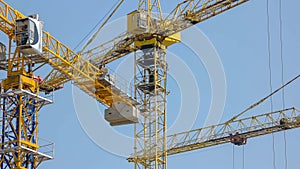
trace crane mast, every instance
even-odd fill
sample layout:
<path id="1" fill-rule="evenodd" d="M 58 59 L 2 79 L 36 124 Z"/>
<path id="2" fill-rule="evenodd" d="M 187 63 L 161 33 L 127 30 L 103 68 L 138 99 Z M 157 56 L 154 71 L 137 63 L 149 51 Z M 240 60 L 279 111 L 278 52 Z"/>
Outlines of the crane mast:
<path id="1" fill-rule="evenodd" d="M 47 153 L 41 152 L 40 149 L 44 145 L 39 144 L 38 127 L 38 113 L 41 108 L 46 105 L 52 103 L 52 101 L 40 95 L 38 83 L 32 78 L 32 74 L 26 70 L 27 65 L 31 64 L 29 60 L 16 49 L 16 50 L 13 54 L 9 52 L 9 58 L 7 78 L 1 82 L 1 92 L 0 96 L 1 114 L 1 157 L 0 162 L 1 168 L 13 168 L 17 169 L 32 168 L 36 168 L 42 162 L 53 158 L 53 152 Z M 53 143 L 47 145 L 47 147 L 53 150 Z"/>
<path id="2" fill-rule="evenodd" d="M 155 153 L 155 161 L 151 162 L 146 159 L 142 164 L 146 168 L 166 168 L 166 154 L 157 154 L 162 151 L 165 152 L 166 146 L 165 137 L 166 139 L 166 80 L 167 72 L 166 55 L 165 46 L 161 45 L 158 43 L 151 46 L 144 47 L 141 51 L 136 52 L 134 57 L 135 61 L 135 91 L 136 97 L 142 104 L 138 107 L 141 111 L 141 116 L 142 118 L 140 122 L 142 126 L 140 124 L 136 124 L 135 140 L 136 150 L 143 150 L 144 155 L 146 156 L 150 153 Z M 149 150 L 148 147 L 153 147 L 153 149 Z M 138 163 L 134 164 L 138 166 Z"/>
<path id="3" fill-rule="evenodd" d="M 141 104 L 137 106 L 141 112 L 142 119 L 140 120 L 141 126 L 135 123 L 135 139 L 134 156 L 131 161 L 135 163 L 135 168 L 163 169 L 167 168 L 167 140 L 166 133 L 167 127 L 166 118 L 167 96 L 167 66 L 166 51 L 167 47 L 175 43 L 180 42 L 180 31 L 207 18 L 202 17 L 212 13 L 215 15 L 223 12 L 246 1 L 217 1 L 186 1 L 176 7 L 175 12 L 171 12 L 172 18 L 163 18 L 159 0 L 141 0 L 139 4 L 139 9 L 129 14 L 127 18 L 128 26 L 127 33 L 133 37 L 134 49 L 140 49 L 135 52 L 134 58 L 135 64 L 135 96 Z M 98 57 L 103 64 L 105 58 Z M 129 43 L 131 38 L 126 38 L 127 45 Z M 186 5 L 180 11 L 182 5 Z M 127 53 L 131 50 L 123 50 Z"/>
<path id="4" fill-rule="evenodd" d="M 135 66 L 134 70 L 135 74 L 134 81 L 135 79 L 135 97 L 142 104 L 138 106 L 141 112 L 141 117 L 140 124 L 135 124 L 135 143 L 134 152 L 142 151 L 144 156 L 148 156 L 149 154 L 153 154 L 154 160 L 150 161 L 146 159 L 142 161 L 135 161 L 135 168 L 163 169 L 167 168 L 166 139 L 166 99 L 167 94 L 166 87 L 167 73 L 166 50 L 166 45 L 162 43 L 156 38 L 152 38 L 150 39 L 143 39 L 135 42 L 136 46 L 141 50 L 135 52 L 134 59 Z M 137 28 L 150 34 L 156 22 L 161 20 L 161 14 L 160 1 L 158 0 L 150 1 L 152 0 L 142 0 L 139 4 L 139 10 L 127 15 L 130 17 L 135 17 L 137 23 L 143 24 L 145 22 L 145 27 L 135 27 L 136 23 L 129 23 L 128 30 L 131 33 L 136 33 L 140 31 L 134 29 Z M 148 148 L 152 146 L 152 150 Z"/>
<path id="5" fill-rule="evenodd" d="M 39 84 L 34 78 L 31 69 L 35 56 L 31 54 L 32 58 L 31 60 L 21 52 L 21 48 L 16 48 L 13 52 L 12 44 L 12 40 L 15 40 L 20 45 L 28 42 L 32 44 L 41 40 L 36 37 L 29 42 L 28 39 L 34 37 L 27 33 L 29 27 L 25 27 L 21 24 L 26 22 L 28 26 L 36 24 L 37 35 L 41 35 L 42 24 L 38 21 L 37 16 L 32 16 L 32 18 L 23 19 L 25 16 L 14 10 L 5 3 L 1 1 L 1 20 L 0 18 L 1 25 L 0 29 L 7 34 L 9 38 L 8 55 L 3 50 L 2 65 L 4 60 L 5 64 L 0 67 L 7 70 L 7 78 L 1 82 L 0 97 L 1 117 L 1 142 L 0 165 L 2 169 L 7 168 L 12 168 L 19 169 L 30 168 L 35 169 L 42 162 L 53 158 L 53 144 L 48 142 L 46 146 L 41 145 L 38 133 L 38 113 L 41 108 L 46 105 L 52 103 L 52 101 L 44 97 L 40 96 Z M 42 151 L 43 148 L 50 148 L 50 152 L 46 152 Z M 23 48 L 23 51 L 30 52 L 31 49 L 27 49 Z M 21 38 L 21 34 L 26 34 L 26 38 Z M 37 46 L 33 45 L 37 48 L 41 49 L 41 45 Z M 21 21 L 19 25 L 16 25 L 17 21 Z"/>

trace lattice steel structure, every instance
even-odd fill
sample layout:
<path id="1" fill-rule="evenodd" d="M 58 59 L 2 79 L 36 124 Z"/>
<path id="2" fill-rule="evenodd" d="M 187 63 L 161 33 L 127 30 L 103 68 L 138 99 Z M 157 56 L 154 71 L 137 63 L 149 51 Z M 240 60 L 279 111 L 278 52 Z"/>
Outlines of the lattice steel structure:
<path id="1" fill-rule="evenodd" d="M 9 37 L 8 59 L 0 60 L 0 69 L 7 71 L 7 78 L 1 82 L 0 96 L 1 140 L 0 163 L 1 169 L 36 169 L 41 162 L 52 159 L 53 145 L 41 146 L 38 134 L 38 111 L 45 105 L 52 101 L 39 96 L 40 91 L 51 92 L 66 82 L 71 81 L 82 90 L 110 109 L 116 103 L 121 102 L 133 109 L 138 108 L 140 112 L 140 123 L 135 125 L 135 139 L 134 154 L 127 160 L 134 163 L 135 168 L 154 169 L 167 169 L 167 155 L 175 154 L 231 142 L 236 145 L 245 144 L 246 139 L 258 136 L 300 127 L 300 117 L 298 109 L 292 108 L 243 119 L 234 119 L 225 123 L 176 134 L 166 137 L 167 71 L 166 48 L 171 45 L 180 41 L 180 32 L 196 24 L 204 21 L 242 4 L 250 0 L 186 0 L 178 4 L 167 16 L 163 18 L 159 0 L 140 0 L 138 10 L 127 15 L 134 21 L 129 25 L 130 30 L 103 44 L 83 53 L 84 57 L 75 52 L 45 31 L 41 32 L 42 45 L 38 55 L 22 55 L 18 48 L 12 54 L 12 40 L 19 40 L 16 34 L 16 20 L 21 18 L 25 19 L 29 18 L 11 7 L 2 0 L 0 0 L 0 30 Z M 122 82 L 108 80 L 104 78 L 107 72 L 103 71 L 104 66 L 127 55 L 135 51 L 135 98 L 128 91 L 128 86 L 123 87 Z M 43 66 L 47 64 L 53 68 L 43 81 L 35 78 L 31 69 L 34 63 Z M 46 147 L 46 152 L 40 151 Z"/>
<path id="2" fill-rule="evenodd" d="M 0 163 L 1 169 L 36 169 L 38 165 L 42 162 L 53 158 L 53 144 L 49 144 L 45 147 L 39 145 L 38 124 L 38 113 L 41 108 L 46 105 L 52 103 L 52 101 L 43 97 L 39 96 L 39 83 L 32 78 L 32 72 L 26 70 L 26 66 L 30 65 L 31 63 L 30 59 L 27 59 L 25 55 L 20 54 L 17 48 L 14 54 L 9 53 L 7 78 L 1 82 L 0 106 L 1 118 L 1 140 Z M 41 147 L 48 149 L 45 153 L 45 151 L 41 152 Z M 11 49 L 10 45 L 9 49 Z"/>
<path id="3" fill-rule="evenodd" d="M 141 119 L 140 124 L 135 124 L 135 151 L 142 151 L 145 158 L 150 154 L 154 154 L 156 160 L 150 161 L 146 158 L 140 159 L 135 159 L 135 168 L 149 168 L 162 169 L 166 168 L 167 162 L 167 153 L 160 154 L 159 152 L 166 152 L 166 89 L 167 72 L 166 51 L 165 46 L 158 43 L 143 46 L 141 51 L 136 52 L 135 57 L 135 91 L 137 99 L 140 100 L 139 108 L 141 112 Z"/>
<path id="4" fill-rule="evenodd" d="M 51 101 L 42 97 L 37 96 L 36 93 L 32 93 L 22 89 L 18 89 L 7 92 L 0 95 L 1 103 L 1 119 L 2 123 L 1 142 L 1 159 L 0 161 L 1 169 L 12 168 L 21 169 L 26 168 L 35 169 L 42 161 L 53 159 L 51 151 L 53 145 L 49 145 L 49 152 L 39 152 L 38 121 L 38 110 L 42 108 L 46 104 L 51 103 Z"/>
<path id="5" fill-rule="evenodd" d="M 167 136 L 167 152 L 168 156 L 181 153 L 197 150 L 213 146 L 216 146 L 221 144 L 232 143 L 239 146 L 239 142 L 235 142 L 234 137 L 239 138 L 243 138 L 245 142 L 248 139 L 277 132 L 288 130 L 300 127 L 300 111 L 293 107 L 285 109 L 272 112 L 250 117 L 239 119 L 233 121 L 215 125 L 175 134 Z M 134 154 L 136 155 L 127 159 L 131 162 L 135 161 L 135 159 L 140 159 L 147 158 L 150 162 L 155 160 L 156 153 L 148 154 L 145 157 L 143 151 L 139 151 Z M 165 152 L 161 151 L 159 155 L 161 155 Z M 154 147 L 150 147 L 150 149 Z"/>

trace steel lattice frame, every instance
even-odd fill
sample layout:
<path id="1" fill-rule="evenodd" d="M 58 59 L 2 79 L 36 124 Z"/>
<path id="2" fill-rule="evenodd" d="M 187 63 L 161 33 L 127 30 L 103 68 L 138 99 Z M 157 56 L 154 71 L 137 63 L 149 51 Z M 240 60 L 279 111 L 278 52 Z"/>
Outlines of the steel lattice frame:
<path id="1" fill-rule="evenodd" d="M 167 157 L 166 153 L 162 154 L 158 152 L 166 152 L 166 85 L 167 68 L 165 47 L 158 45 L 143 49 L 135 54 L 135 91 L 137 99 L 143 104 L 138 107 L 141 111 L 141 123 L 135 125 L 136 132 L 135 133 L 135 152 L 139 151 L 143 151 L 143 158 L 136 159 L 135 164 L 135 168 L 146 168 L 165 169 L 167 162 Z M 155 154 L 155 160 L 150 161 L 146 158 L 150 154 Z"/>
<path id="2" fill-rule="evenodd" d="M 148 13 L 149 18 L 153 19 L 153 18 L 160 19 L 161 21 L 162 17 L 162 12 L 160 2 L 160 0 L 140 0 L 138 6 L 138 10 L 140 11 L 144 11 Z M 154 26 L 155 25 L 151 25 L 154 23 L 148 25 Z M 150 19 L 149 20 L 150 23 Z"/>
<path id="3" fill-rule="evenodd" d="M 20 51 L 17 47 L 12 55 L 12 51 L 11 38 L 9 45 L 7 72 L 7 78 L 1 81 L 0 96 L 0 107 L 1 129 L 1 136 L 0 165 L 1 169 L 36 169 L 39 164 L 43 161 L 53 159 L 52 155 L 47 155 L 39 152 L 40 146 L 38 142 L 38 112 L 43 106 L 53 102 L 50 100 L 39 96 L 39 87 L 38 82 L 33 79 L 33 75 L 29 68 L 25 70 L 28 65 L 32 64 L 32 60 L 20 53 Z"/>
<path id="4" fill-rule="evenodd" d="M 38 130 L 37 126 L 38 118 L 38 105 L 34 99 L 30 99 L 25 96 L 17 94 L 16 95 L 13 91 L 11 96 L 6 96 L 1 98 L 1 104 L 2 110 L 1 110 L 3 122 L 2 120 L 1 149 L 5 151 L 6 149 L 6 154 L 1 154 L 1 169 L 10 168 L 36 168 L 37 162 L 35 158 L 31 154 L 25 153 L 20 150 L 16 151 L 19 147 L 24 146 L 28 147 L 36 151 L 38 146 L 37 140 L 38 136 Z M 22 143 L 23 140 L 33 145 L 29 146 L 26 144 Z"/>
<path id="5" fill-rule="evenodd" d="M 41 162 L 53 158 L 38 152 L 39 147 L 38 142 L 38 111 L 46 104 L 51 103 L 51 101 L 38 96 L 34 93 L 29 92 L 25 90 L 19 89 L 7 91 L 0 95 L 1 103 L 0 101 L 1 111 L 1 142 L 0 163 L 1 169 L 21 169 L 25 168 L 32 169 L 36 169 Z"/>

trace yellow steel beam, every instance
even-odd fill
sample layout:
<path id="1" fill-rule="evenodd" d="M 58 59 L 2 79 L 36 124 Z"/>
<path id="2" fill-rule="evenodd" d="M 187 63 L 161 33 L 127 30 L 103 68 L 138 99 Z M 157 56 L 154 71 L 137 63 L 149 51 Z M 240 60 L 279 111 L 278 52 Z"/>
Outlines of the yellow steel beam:
<path id="1" fill-rule="evenodd" d="M 282 131 L 290 129 L 299 128 L 300 126 L 300 111 L 295 108 L 291 108 L 278 111 L 236 120 L 229 123 L 225 123 L 207 127 L 171 135 L 167 137 L 167 154 L 171 155 L 209 147 L 232 142 L 229 135 L 238 132 L 240 136 L 246 138 L 246 139 Z M 140 162 L 151 159 L 154 160 L 154 156 L 150 156 L 144 157 L 142 152 L 137 152 L 138 156 L 128 158 L 128 161 L 133 162 Z M 153 147 L 148 147 L 149 151 Z"/>
<path id="2" fill-rule="evenodd" d="M 134 46 L 134 42 L 146 40 L 151 39 L 155 37 L 160 36 L 162 40 L 182 31 L 196 24 L 204 21 L 208 19 L 224 12 L 240 5 L 250 0 L 186 0 L 178 4 L 175 8 L 169 15 L 159 22 L 156 25 L 150 33 L 144 33 L 139 35 L 126 33 L 119 36 L 107 42 L 84 53 L 85 58 L 89 58 L 96 65 L 103 65 L 111 62 L 127 55 L 140 49 Z"/>
<path id="3" fill-rule="evenodd" d="M 136 42 L 141 42 L 146 39 L 151 39 L 160 35 L 162 39 L 167 39 L 171 36 L 181 31 L 190 27 L 195 24 L 202 22 L 210 18 L 242 4 L 250 0 L 187 0 L 178 4 L 176 7 L 168 16 L 158 23 L 156 29 L 152 28 L 154 33 L 147 33 L 139 35 L 125 33 L 120 35 L 113 39 L 101 45 L 87 51 L 81 55 L 92 61 L 92 63 L 98 66 L 106 64 L 116 60 L 138 50 L 139 48 L 133 44 Z M 55 78 L 47 79 L 46 83 L 52 83 L 57 79 L 62 79 L 64 75 L 57 76 L 58 74 L 54 70 L 50 76 Z M 60 80 L 61 84 L 66 83 Z M 171 46 L 173 43 L 170 43 Z M 52 75 L 55 74 L 56 76 Z"/>
<path id="4" fill-rule="evenodd" d="M 109 41 L 96 47 L 84 52 L 82 55 L 86 58 L 92 61 L 93 64 L 98 65 L 104 65 L 118 59 L 138 50 L 139 49 L 134 46 L 134 42 L 136 38 L 136 35 L 132 35 L 127 33 L 120 35 Z"/>
<path id="5" fill-rule="evenodd" d="M 43 39 L 43 49 L 44 53 L 42 57 L 46 60 L 45 61 L 58 71 L 63 73 L 66 77 L 73 80 L 78 87 L 97 100 L 107 106 L 111 106 L 114 101 L 122 101 L 127 103 L 130 105 L 136 105 L 135 101 L 128 95 L 127 91 L 116 92 L 112 90 L 113 85 L 109 86 L 105 85 L 102 81 L 96 80 L 104 73 L 100 69 L 81 57 L 80 55 L 73 51 L 69 48 L 53 37 L 47 32 L 44 32 Z M 99 88 L 102 92 L 96 92 Z M 108 97 L 112 98 L 114 99 L 108 99 Z"/>
<path id="6" fill-rule="evenodd" d="M 112 83 L 109 87 L 101 81 L 97 80 L 103 73 L 100 69 L 81 57 L 80 55 L 73 51 L 67 46 L 63 44 L 52 36 L 47 32 L 43 32 L 43 55 L 39 59 L 51 65 L 55 70 L 59 72 L 59 75 L 53 77 L 60 77 L 62 78 L 54 79 L 52 76 L 52 80 L 60 80 L 64 83 L 70 80 L 74 80 L 76 85 L 85 92 L 90 95 L 103 104 L 107 106 L 111 106 L 114 101 L 122 101 L 134 106 L 136 103 L 132 97 L 128 95 L 127 91 L 123 91 Z M 7 4 L 2 0 L 0 0 L 0 30 L 7 34 L 12 39 L 14 35 L 15 23 L 16 19 L 21 18 L 25 18 L 25 16 L 18 11 L 14 9 Z M 48 81 L 44 86 L 49 87 L 52 85 L 63 84 L 61 83 L 52 83 Z"/>
<path id="7" fill-rule="evenodd" d="M 159 23 L 156 32 L 165 36 L 166 37 L 174 34 L 206 20 L 222 13 L 240 5 L 250 0 L 186 0 L 177 5 L 175 9 L 171 12 L 169 14 L 164 20 Z"/>
<path id="8" fill-rule="evenodd" d="M 16 19 L 23 18 L 27 17 L 26 16 L 11 7 L 6 3 L 2 0 L 0 0 L 0 30 L 7 34 L 11 39 L 14 35 L 14 31 L 15 23 Z"/>
<path id="9" fill-rule="evenodd" d="M 56 89 L 58 87 L 70 81 L 71 79 L 67 76 L 58 70 L 54 69 L 52 69 L 50 73 L 45 77 L 44 78 L 41 84 L 40 83 L 40 88 L 48 91 L 52 91 Z"/>

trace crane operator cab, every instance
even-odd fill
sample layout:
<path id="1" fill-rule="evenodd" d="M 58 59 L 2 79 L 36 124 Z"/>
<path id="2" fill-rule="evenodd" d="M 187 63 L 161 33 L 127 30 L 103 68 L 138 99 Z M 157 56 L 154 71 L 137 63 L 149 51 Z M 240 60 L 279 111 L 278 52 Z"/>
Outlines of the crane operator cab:
<path id="1" fill-rule="evenodd" d="M 24 55 L 42 55 L 42 41 L 43 25 L 41 21 L 39 21 L 38 15 L 32 15 L 28 17 L 16 20 L 16 25 L 15 32 L 16 42 L 17 46 Z"/>

